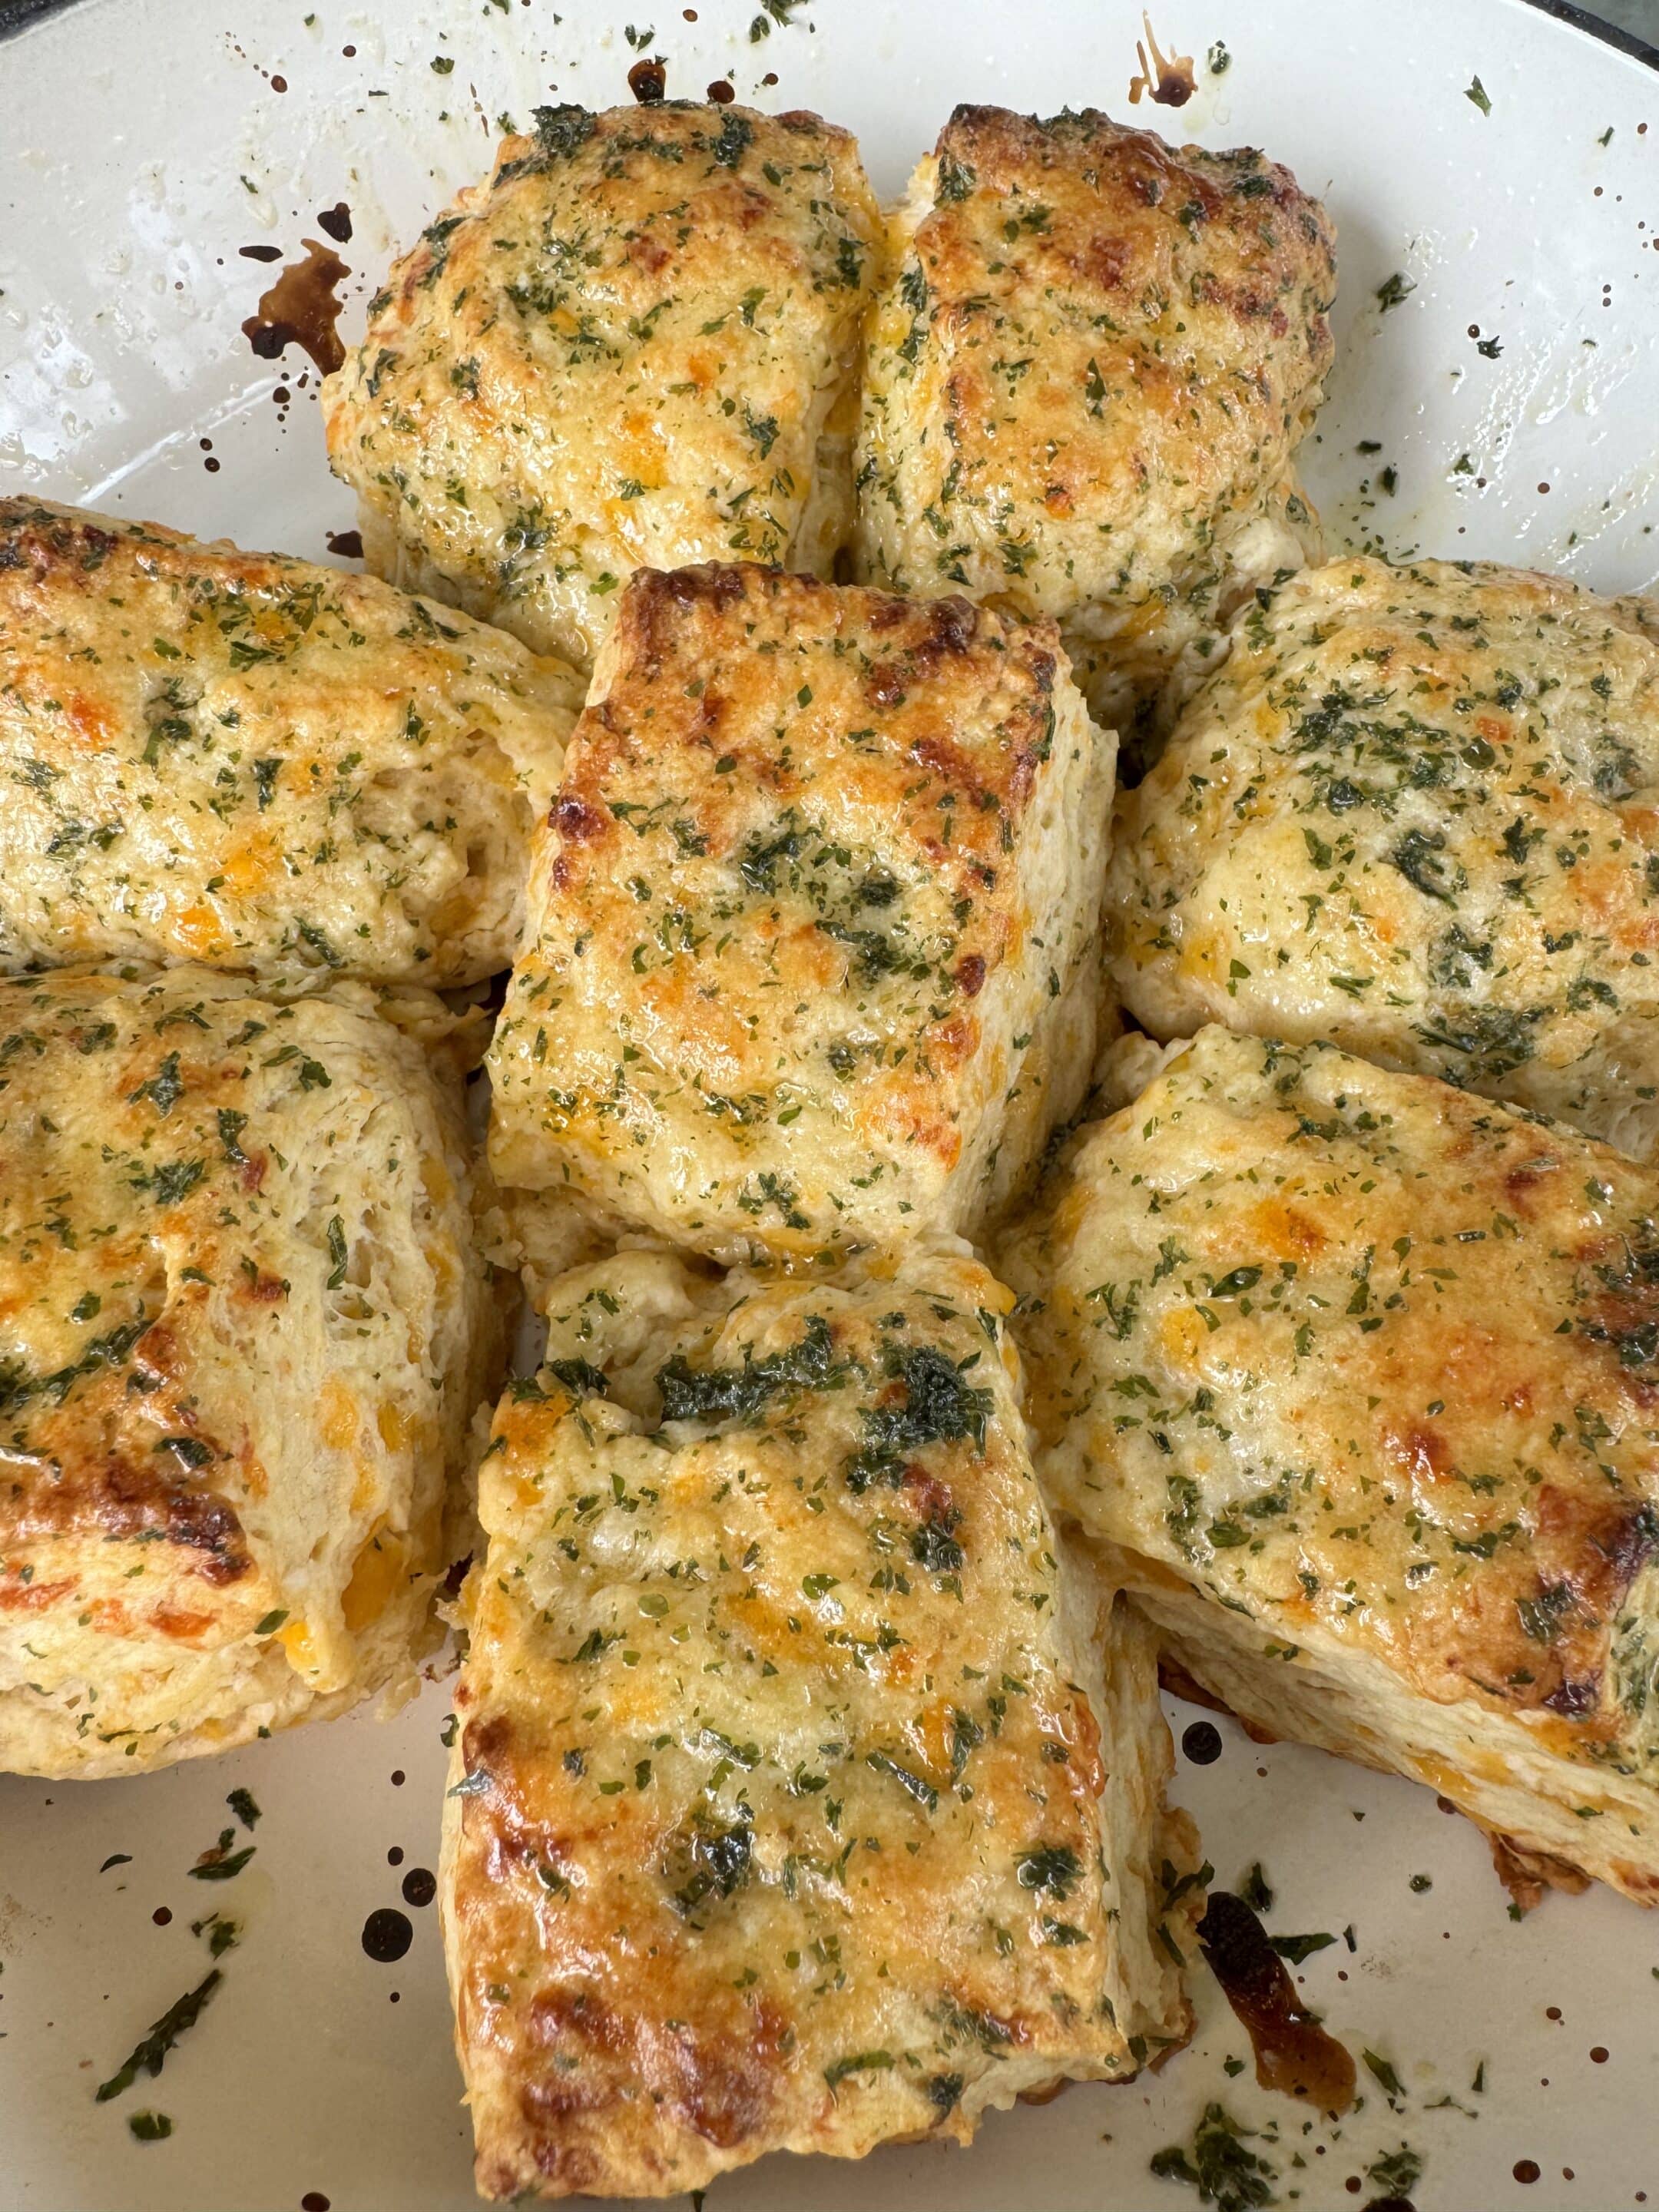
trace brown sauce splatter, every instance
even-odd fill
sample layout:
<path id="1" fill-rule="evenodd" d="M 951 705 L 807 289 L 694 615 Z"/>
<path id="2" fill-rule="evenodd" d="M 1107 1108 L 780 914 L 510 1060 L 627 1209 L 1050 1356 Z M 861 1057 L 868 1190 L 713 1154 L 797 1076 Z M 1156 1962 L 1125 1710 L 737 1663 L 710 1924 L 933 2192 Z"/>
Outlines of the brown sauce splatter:
<path id="1" fill-rule="evenodd" d="M 368 1957 L 379 1963 L 392 1963 L 403 1958 L 410 1949 L 413 1938 L 413 1927 L 407 1916 L 397 1908 L 380 1908 L 369 1914 L 362 1930 L 362 1947 Z"/>
<path id="2" fill-rule="evenodd" d="M 339 532 L 328 532 L 325 536 L 328 552 L 341 557 L 360 559 L 363 555 L 363 546 L 360 531 L 354 529 Z"/>
<path id="3" fill-rule="evenodd" d="M 628 82 L 636 101 L 643 105 L 660 103 L 665 98 L 666 82 L 666 64 L 661 58 L 653 57 L 637 61 L 628 71 Z"/>
<path id="4" fill-rule="evenodd" d="M 343 363 L 344 349 L 336 327 L 343 303 L 335 296 L 335 288 L 352 272 L 331 249 L 313 240 L 304 240 L 305 260 L 285 266 L 275 284 L 261 296 L 257 314 L 244 320 L 242 330 L 255 354 L 264 359 L 276 359 L 289 343 L 298 343 L 323 374 L 331 374 Z"/>
<path id="5" fill-rule="evenodd" d="M 418 1909 L 430 1905 L 436 1894 L 436 1877 L 430 1869 L 418 1867 L 410 1869 L 404 1877 L 401 1887 L 403 1896 L 406 1903 Z"/>
<path id="6" fill-rule="evenodd" d="M 263 263 L 278 262 L 282 257 L 282 249 L 275 245 L 259 244 L 238 249 L 239 256 Z"/>
<path id="7" fill-rule="evenodd" d="M 1201 1721 L 1191 1723 L 1182 1731 L 1182 1746 L 1184 1755 L 1193 1765 L 1206 1765 L 1214 1763 L 1221 1757 L 1224 1745 L 1220 1732 L 1212 1723 Z"/>
<path id="8" fill-rule="evenodd" d="M 731 104 L 736 99 L 735 89 L 729 81 L 720 79 L 711 82 L 707 88 L 707 97 L 710 102 L 718 105 Z"/>
<path id="9" fill-rule="evenodd" d="M 319 227 L 338 244 L 349 243 L 353 234 L 352 219 L 348 204 L 342 199 L 331 208 L 319 211 L 317 219 Z"/>
<path id="10" fill-rule="evenodd" d="M 1194 58 L 1171 54 L 1166 57 L 1160 52 L 1147 15 L 1143 14 L 1144 42 L 1137 40 L 1138 74 L 1131 80 L 1128 94 L 1131 105 L 1139 104 L 1143 94 L 1149 94 L 1154 102 L 1175 107 L 1184 106 L 1196 91 Z"/>
<path id="11" fill-rule="evenodd" d="M 1302 2098 L 1334 2114 L 1346 2111 L 1353 2100 L 1356 2075 L 1352 2055 L 1302 2007 L 1291 1974 L 1272 1947 L 1255 1912 L 1237 1897 L 1225 1891 L 1212 1890 L 1198 1932 L 1204 1955 L 1237 2017 L 1248 2031 L 1255 2053 L 1256 2078 L 1260 2087 Z"/>

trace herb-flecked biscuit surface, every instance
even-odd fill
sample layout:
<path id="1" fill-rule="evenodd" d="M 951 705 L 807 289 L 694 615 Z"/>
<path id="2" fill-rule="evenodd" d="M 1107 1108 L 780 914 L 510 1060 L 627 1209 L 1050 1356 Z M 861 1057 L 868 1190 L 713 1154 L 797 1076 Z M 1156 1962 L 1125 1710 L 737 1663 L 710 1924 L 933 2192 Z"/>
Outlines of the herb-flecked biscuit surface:
<path id="1" fill-rule="evenodd" d="M 1646 1901 L 1659 1893 L 1659 1178 L 1607 1147 L 1425 1078 L 1382 1071 L 1328 1046 L 1291 1048 L 1208 1028 L 1179 1048 L 1135 1102 L 1089 1131 L 1000 1261 L 1022 1299 L 1017 1316 L 1048 1497 L 1100 1543 L 1190 1676 L 1255 1725 L 1421 1779 L 1529 1854 L 1594 1875 Z"/>
<path id="2" fill-rule="evenodd" d="M 566 1277 L 550 1291 L 548 1365 L 502 1401 L 479 1480 L 489 1551 L 467 1584 L 470 1650 L 459 1685 L 442 1874 L 446 1942 L 483 2194 L 672 2194 L 776 2148 L 857 2156 L 892 2138 L 970 2136 L 981 2115 L 1066 2076 L 1122 2080 L 1188 2029 L 1178 1968 L 1197 1896 L 1182 1822 L 1166 1826 L 1161 1799 L 1170 1754 L 1146 1628 L 1054 1536 L 1028 1460 L 1003 1291 L 976 1262 L 947 1250 L 808 1285 L 699 1274 L 679 1257 L 633 1250 Z"/>
<path id="3" fill-rule="evenodd" d="M 434 988 L 475 981 L 509 964 L 518 941 L 528 831 L 556 780 L 582 693 L 573 671 L 465 617 L 326 566 L 197 541 L 159 526 L 17 498 L 0 504 L 0 969 L 11 972 L 108 958 L 202 963 L 283 980 L 329 973 Z"/>
<path id="4" fill-rule="evenodd" d="M 527 932 L 492 1048 L 491 1162 L 502 1183 L 568 1188 L 594 1207 L 714 1254 L 800 1255 L 974 1223 L 1012 1190 L 1085 1085 L 1093 1036 L 1097 921 L 1115 746 L 1090 723 L 1051 629 L 953 599 L 925 603 L 740 565 L 635 576 L 532 859 Z"/>
<path id="5" fill-rule="evenodd" d="M 380 1690 L 410 1687 L 437 1572 L 445 1483 L 479 1392 L 488 1316 L 483 1265 L 474 1255 L 459 1105 L 429 1050 L 380 1018 L 361 986 L 280 1005 L 204 969 L 179 969 L 149 981 L 66 972 L 0 987 L 0 1770 L 67 1776 L 125 1774 L 233 1745 Z"/>
<path id="6" fill-rule="evenodd" d="M 1605 599 L 1565 580 L 1491 566 L 1349 558 L 1294 579 L 1237 622 L 1226 664 L 1188 706 L 1160 762 L 1121 805 L 1108 895 L 1114 977 L 1125 1005 L 1156 1036 L 1188 1034 L 1207 1021 L 1297 1041 L 1328 1038 L 1354 1052 L 1565 1117 L 1645 1158 L 1659 1123 L 1659 620 L 1642 601 Z"/>
<path id="7" fill-rule="evenodd" d="M 1200 665 L 1222 614 L 1257 584 L 1301 564 L 1317 532 L 1289 473 L 1292 452 L 1315 414 L 1334 351 L 1327 315 L 1336 288 L 1331 223 L 1286 170 L 1249 149 L 1217 155 L 1115 125 L 1093 109 L 1043 120 L 994 107 L 959 106 L 918 171 L 896 227 L 892 273 L 872 324 L 858 459 L 860 573 L 898 589 L 927 593 L 955 587 L 1060 620 L 1096 711 L 1124 729 L 1182 659 Z"/>
<path id="8" fill-rule="evenodd" d="M 399 263 L 373 302 L 365 339 L 324 391 L 331 465 L 360 493 L 369 565 L 498 621 L 534 647 L 591 663 L 615 609 L 614 591 L 634 569 L 744 556 L 824 573 L 851 526 L 851 460 L 860 327 L 883 247 L 881 222 L 852 137 L 810 114 L 666 103 L 592 113 L 573 106 L 538 110 L 535 133 L 504 141 L 488 182 L 463 194 Z"/>

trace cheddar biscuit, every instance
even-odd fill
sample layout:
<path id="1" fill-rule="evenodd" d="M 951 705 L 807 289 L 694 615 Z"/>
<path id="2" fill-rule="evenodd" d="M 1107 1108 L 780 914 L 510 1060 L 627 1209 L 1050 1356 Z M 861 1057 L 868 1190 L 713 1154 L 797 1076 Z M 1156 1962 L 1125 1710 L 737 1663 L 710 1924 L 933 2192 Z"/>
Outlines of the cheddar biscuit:
<path id="1" fill-rule="evenodd" d="M 331 568 L 192 540 L 170 530 L 18 498 L 0 504 L 0 973 L 112 958 L 202 963 L 284 981 L 337 975 L 434 988 L 473 982 L 509 964 L 517 946 L 528 832 L 555 782 L 582 694 L 573 672 L 471 619 Z"/>
<path id="2" fill-rule="evenodd" d="M 383 1690 L 411 1687 L 441 1551 L 445 1483 L 484 1380 L 480 1363 L 491 1341 L 483 1264 L 473 1254 L 459 1104 L 428 1045 L 403 1036 L 354 986 L 283 1005 L 203 969 L 179 969 L 151 981 L 65 973 L 0 986 L 0 1770 L 70 1777 L 130 1773 L 233 1745 Z"/>
<path id="3" fill-rule="evenodd" d="M 1534 1862 L 1593 1875 L 1645 1902 L 1659 1895 L 1659 1178 L 1605 1146 L 1423 1077 L 1384 1072 L 1328 1046 L 1291 1047 L 1211 1029 L 1174 1048 L 1138 1098 L 1080 1138 L 1064 1170 L 999 1257 L 1014 1289 L 1044 1486 L 1055 1510 L 1095 1541 L 1188 1676 L 1255 1727 L 1422 1780 Z"/>
<path id="4" fill-rule="evenodd" d="M 504 141 L 488 182 L 463 194 L 399 263 L 373 302 L 365 340 L 323 391 L 331 465 L 360 494 L 364 545 L 371 568 L 497 621 L 533 646 L 590 665 L 615 610 L 614 592 L 634 569 L 742 557 L 824 573 L 851 526 L 851 451 L 860 327 L 882 252 L 881 222 L 852 137 L 813 115 L 673 103 L 592 112 L 570 106 L 538 110 L 534 133 Z"/>
<path id="5" fill-rule="evenodd" d="M 1058 620 L 1096 714 L 1127 732 L 1173 678 L 1187 682 L 1216 647 L 1222 617 L 1255 586 L 1317 555 L 1317 526 L 1291 473 L 1293 452 L 1316 411 L 1334 352 L 1328 317 L 1336 286 L 1332 225 L 1286 170 L 1249 149 L 1217 155 L 1118 125 L 1092 109 L 1043 119 L 986 106 L 958 106 L 916 173 L 896 226 L 891 276 L 872 319 L 858 457 L 860 574 L 896 589 L 925 593 L 952 589 Z"/>
<path id="6" fill-rule="evenodd" d="M 1126 1006 L 1158 1037 L 1189 1034 L 1206 1021 L 1300 1042 L 1325 1037 L 1353 1052 L 1565 1118 L 1644 1158 L 1659 1124 L 1659 643 L 1650 605 L 1600 597 L 1564 580 L 1486 565 L 1425 562 L 1401 568 L 1353 556 L 1297 577 L 1239 620 L 1224 665 L 1188 706 L 1160 762 L 1121 805 L 1109 886 L 1112 975 Z"/>
<path id="7" fill-rule="evenodd" d="M 1067 2077 L 1122 2080 L 1188 2033 L 1180 1972 L 1198 1899 L 1186 1826 L 1162 1810 L 1170 1753 L 1146 1632 L 1054 1533 L 1030 1468 L 1001 1286 L 959 1253 L 914 1253 L 898 1267 L 800 1285 L 719 1277 L 678 1256 L 632 1250 L 550 1286 L 547 1364 L 502 1401 L 480 1478 L 488 1553 L 471 1575 L 441 1875 L 446 1946 L 483 2195 L 673 2194 L 777 2148 L 858 2157 L 884 2140 L 970 2136 L 982 2114 Z"/>
<path id="8" fill-rule="evenodd" d="M 978 1223 L 1018 1187 L 1052 1127 L 1081 1097 L 1093 1045 L 1098 908 L 1115 745 L 1090 723 L 1051 629 L 951 599 L 921 603 L 742 565 L 637 574 L 628 588 L 532 866 L 527 932 L 492 1048 L 491 1164 L 502 1183 L 567 1190 L 599 1212 L 721 1256 L 811 1254 Z"/>

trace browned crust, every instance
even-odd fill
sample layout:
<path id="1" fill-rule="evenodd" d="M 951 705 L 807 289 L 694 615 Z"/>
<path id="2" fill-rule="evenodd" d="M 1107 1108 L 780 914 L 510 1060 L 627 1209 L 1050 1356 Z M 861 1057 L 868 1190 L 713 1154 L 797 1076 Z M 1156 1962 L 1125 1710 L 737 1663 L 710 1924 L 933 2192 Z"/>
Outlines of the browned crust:
<path id="1" fill-rule="evenodd" d="M 629 1210 L 635 1172 L 650 1177 L 672 1144 L 711 1154 L 674 1232 L 738 1242 L 750 1231 L 802 1251 L 870 1232 L 860 1210 L 906 1204 L 917 1226 L 1015 1080 L 1038 1013 L 1073 971 L 1093 910 L 1056 868 L 1048 842 L 1092 837 L 1088 823 L 1056 828 L 1038 805 L 1045 768 L 1097 791 L 1098 742 L 1083 725 L 1055 629 L 953 597 L 927 602 L 744 563 L 636 571 L 623 590 L 594 697 L 579 721 L 532 872 L 531 927 L 493 1046 L 495 1160 L 505 1181 L 544 1180 L 555 1156 L 603 1203 Z M 741 1211 L 762 1172 L 796 1189 L 787 1220 Z M 768 1127 L 792 1095 L 808 1103 L 800 1129 Z M 836 1124 L 827 1147 L 817 1139 L 832 1101 Z"/>
<path id="2" fill-rule="evenodd" d="M 1486 1830 L 1494 1871 L 1509 1894 L 1517 1914 L 1522 1916 L 1540 1905 L 1547 1889 L 1554 1889 L 1571 1895 L 1582 1894 L 1589 1886 L 1589 1878 L 1579 1869 L 1553 1855 L 1527 1848 L 1513 1838 Z"/>
<path id="3" fill-rule="evenodd" d="M 718 1364 L 800 1342 L 812 1315 L 823 1332 L 832 1380 L 770 1401 L 742 1423 L 655 1429 L 592 1397 L 575 1406 L 547 1371 L 544 1395 L 502 1401 L 480 1498 L 491 1549 L 471 1585 L 443 1860 L 446 1943 L 477 2140 L 478 2185 L 489 2195 L 669 2192 L 781 2148 L 859 2156 L 879 2141 L 968 2139 L 987 2096 L 1045 2101 L 1072 2075 L 1119 2077 L 1139 2063 L 1134 2025 L 1101 2000 L 1107 1988 L 1162 2037 L 1148 1988 L 1141 1851 L 1185 1851 L 1158 1819 L 1158 1783 L 1107 1774 L 1102 1708 L 1071 1677 L 1073 1627 L 1060 1631 L 1054 1539 L 1016 1429 L 1012 1371 L 978 1350 L 1000 1291 L 968 1261 L 787 1291 L 760 1285 L 710 1325 L 724 1325 Z M 986 1395 L 985 1430 L 916 1440 L 879 1480 L 848 1471 L 844 1449 L 908 1402 L 910 1354 L 972 1371 Z M 570 1279 L 565 1323 L 608 1281 L 624 1334 L 635 1328 L 627 1274 L 586 1269 Z M 882 1537 L 887 1579 L 832 1575 L 834 1601 L 801 1569 L 848 1566 Z M 705 1864 L 695 1839 L 744 1832 L 726 1878 L 691 1879 Z M 605 1516 L 625 1517 L 631 1565 L 619 1584 Z M 796 1729 L 809 1712 L 817 1775 L 797 1763 Z M 1115 1716 L 1113 1769 L 1139 1773 Z M 1115 1858 L 1119 1818 L 1133 1834 L 1133 1863 Z M 689 1324 L 695 1370 L 713 1355 Z"/>

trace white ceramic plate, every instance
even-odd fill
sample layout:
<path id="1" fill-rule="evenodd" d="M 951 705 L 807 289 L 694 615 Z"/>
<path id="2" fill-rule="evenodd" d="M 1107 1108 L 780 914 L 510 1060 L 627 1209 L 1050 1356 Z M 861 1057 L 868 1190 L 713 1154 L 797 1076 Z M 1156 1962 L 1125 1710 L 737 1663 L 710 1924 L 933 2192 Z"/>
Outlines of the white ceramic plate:
<path id="1" fill-rule="evenodd" d="M 85 0 L 0 40 L 0 483 L 317 557 L 353 514 L 326 474 L 308 364 L 256 360 L 240 333 L 270 273 L 239 249 L 321 237 L 318 211 L 349 204 L 348 337 L 392 250 L 485 165 L 498 120 L 556 97 L 600 106 L 626 97 L 629 17 L 682 95 L 723 77 L 757 105 L 812 106 L 858 131 L 879 189 L 893 191 L 957 100 L 1127 108 L 1139 17 L 1122 0 L 806 1 L 750 35 L 760 0 L 701 0 L 696 12 L 629 0 L 383 0 L 372 13 L 324 0 Z M 340 2212 L 430 2212 L 473 2201 L 434 1911 L 404 1900 L 404 1877 L 435 1864 L 447 1689 L 441 1680 L 390 1725 L 364 1717 L 141 1780 L 66 1787 L 0 1780 L 0 2207 L 40 2212 L 239 2212 L 330 2203 Z M 1532 562 L 1624 591 L 1659 580 L 1659 77 L 1644 61 L 1516 0 L 1170 0 L 1156 24 L 1164 44 L 1199 59 L 1197 97 L 1143 118 L 1213 147 L 1259 143 L 1328 198 L 1342 241 L 1337 371 L 1305 471 L 1334 540 Z M 1555 1899 L 1516 1925 L 1476 1832 L 1419 1790 L 1289 1748 L 1260 1751 L 1229 1726 L 1218 1763 L 1177 1768 L 1222 1882 L 1261 1859 L 1277 1894 L 1270 1929 L 1337 1934 L 1297 1974 L 1333 2032 L 1396 2069 L 1338 2127 L 1224 2070 L 1249 2047 L 1200 1968 L 1197 2040 L 1159 2076 L 991 2120 L 972 2153 L 896 2148 L 856 2166 L 775 2160 L 718 2186 L 720 2206 L 922 2212 L 1195 2206 L 1194 2194 L 1147 2168 L 1214 2098 L 1255 2128 L 1279 2201 L 1323 2212 L 1390 2195 L 1368 2169 L 1406 2143 L 1422 2159 L 1419 2212 L 1659 2204 L 1659 1925 L 1609 1893 Z M 217 1908 L 246 1923 L 209 2008 L 155 2081 L 100 2106 L 93 2088 L 210 1963 L 189 1923 Z M 241 1787 L 264 1808 L 247 1871 L 219 1888 L 188 1878 Z M 364 1954 L 364 1919 L 382 1907 L 406 1913 L 413 1943 L 392 1965 Z M 125 2118 L 142 2106 L 172 2118 L 167 2141 L 135 2142 Z M 1395 271 L 1414 288 L 1387 311 L 1376 294 Z"/>

